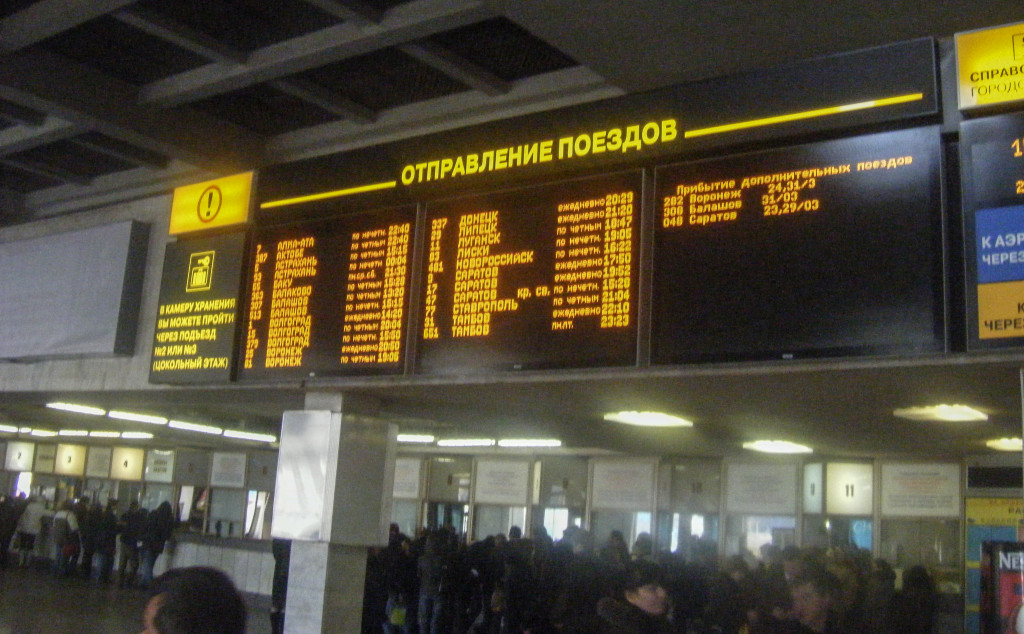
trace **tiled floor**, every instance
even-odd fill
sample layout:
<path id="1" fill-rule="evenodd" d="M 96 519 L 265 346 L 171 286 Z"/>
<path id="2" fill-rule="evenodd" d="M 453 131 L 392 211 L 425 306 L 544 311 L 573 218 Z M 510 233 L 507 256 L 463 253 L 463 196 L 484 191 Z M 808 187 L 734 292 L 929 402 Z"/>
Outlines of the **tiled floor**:
<path id="1" fill-rule="evenodd" d="M 11 568 L 0 571 L 0 634 L 135 634 L 142 629 L 142 613 L 147 597 L 146 591 L 139 589 L 121 589 L 116 583 L 105 585 L 79 578 L 56 579 L 48 570 Z M 247 634 L 269 634 L 268 600 L 262 597 L 246 596 L 249 609 Z"/>

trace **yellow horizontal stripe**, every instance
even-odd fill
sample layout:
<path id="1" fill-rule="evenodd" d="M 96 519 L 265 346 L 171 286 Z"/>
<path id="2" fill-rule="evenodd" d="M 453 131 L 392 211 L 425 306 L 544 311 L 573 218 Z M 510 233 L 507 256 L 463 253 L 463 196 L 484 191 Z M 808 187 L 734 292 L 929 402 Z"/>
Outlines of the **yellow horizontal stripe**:
<path id="1" fill-rule="evenodd" d="M 745 121 L 686 131 L 683 138 L 689 138 L 733 131 L 831 115 L 858 110 L 900 104 L 923 99 L 923 92 L 836 106 Z"/>
<path id="2" fill-rule="evenodd" d="M 388 181 L 332 191 L 291 198 L 265 202 L 260 204 L 260 209 L 267 209 L 310 202 L 356 194 L 396 187 L 398 181 Z"/>

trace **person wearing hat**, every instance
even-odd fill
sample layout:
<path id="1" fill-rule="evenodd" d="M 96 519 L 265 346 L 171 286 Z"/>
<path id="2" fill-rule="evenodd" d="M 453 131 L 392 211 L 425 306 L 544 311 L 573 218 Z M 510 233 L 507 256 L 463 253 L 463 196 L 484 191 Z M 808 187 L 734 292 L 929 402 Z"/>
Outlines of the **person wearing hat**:
<path id="1" fill-rule="evenodd" d="M 632 563 L 626 570 L 618 598 L 606 597 L 598 601 L 597 610 L 602 622 L 602 634 L 682 634 L 686 628 L 670 619 L 671 605 L 668 594 L 661 579 L 661 571 L 657 565 L 649 561 L 641 560 Z"/>

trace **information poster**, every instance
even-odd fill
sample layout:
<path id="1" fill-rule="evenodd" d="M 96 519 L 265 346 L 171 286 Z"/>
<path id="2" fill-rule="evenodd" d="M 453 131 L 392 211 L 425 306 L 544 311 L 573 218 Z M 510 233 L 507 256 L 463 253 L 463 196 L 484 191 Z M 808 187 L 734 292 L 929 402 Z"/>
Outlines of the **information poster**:
<path id="1" fill-rule="evenodd" d="M 1015 346 L 1024 343 L 1024 115 L 1016 114 L 964 122 L 961 128 L 961 146 L 966 248 L 969 346 L 975 348 Z"/>
<path id="2" fill-rule="evenodd" d="M 150 382 L 179 384 L 190 383 L 225 382 L 231 380 L 245 242 L 245 234 L 236 233 L 204 238 L 181 240 L 167 245 L 164 262 L 150 376 Z"/>
<path id="3" fill-rule="evenodd" d="M 727 467 L 726 492 L 726 510 L 730 513 L 742 514 L 791 516 L 796 514 L 798 489 L 797 484 L 797 465 L 784 464 L 730 463 Z"/>
<path id="4" fill-rule="evenodd" d="M 212 465 L 210 482 L 211 486 L 229 488 L 241 488 L 245 486 L 246 463 L 246 454 L 240 453 L 213 452 Z"/>
<path id="5" fill-rule="evenodd" d="M 883 516 L 924 517 L 943 517 L 958 518 L 961 510 L 960 490 L 961 486 L 960 469 L 959 464 L 918 464 L 909 463 L 905 464 L 883 464 L 881 468 L 881 509 Z"/>
<path id="6" fill-rule="evenodd" d="M 51 474 L 55 472 L 56 457 L 57 449 L 56 445 L 41 444 L 36 446 L 35 455 L 35 462 L 33 472 L 43 474 Z"/>
<path id="7" fill-rule="evenodd" d="M 409 298 L 411 247 L 415 209 L 402 209 L 344 216 L 321 222 L 264 229 L 257 232 L 250 260 L 244 355 L 239 372 L 240 379 L 402 372 L 404 359 L 404 336 Z"/>
<path id="8" fill-rule="evenodd" d="M 475 491 L 474 499 L 476 503 L 515 506 L 525 506 L 528 502 L 529 474 L 530 463 L 504 460 L 478 460 L 476 464 Z"/>
<path id="9" fill-rule="evenodd" d="M 592 508 L 603 510 L 648 511 L 653 508 L 655 500 L 655 463 L 643 460 L 595 460 L 592 464 Z"/>
<path id="10" fill-rule="evenodd" d="M 5 458 L 5 468 L 7 471 L 20 472 L 29 472 L 33 470 L 35 451 L 35 445 L 32 443 L 12 441 L 7 443 L 7 450 Z"/>
<path id="11" fill-rule="evenodd" d="M 656 208 L 652 310 L 652 363 L 668 363 L 924 352 L 944 349 L 941 170 L 938 128 L 923 128 L 862 136 L 659 168 L 656 172 Z"/>
<path id="12" fill-rule="evenodd" d="M 642 177 L 637 171 L 427 204 L 428 239 L 422 285 L 421 320 L 417 367 L 429 373 L 456 373 L 482 369 L 509 370 L 635 364 L 639 235 Z"/>
<path id="13" fill-rule="evenodd" d="M 149 450 L 146 455 L 146 463 L 144 473 L 145 480 L 151 482 L 159 482 L 168 483 L 172 482 L 172 477 L 174 465 L 174 452 L 167 450 Z"/>
<path id="14" fill-rule="evenodd" d="M 110 447 L 96 447 L 94 446 L 89 448 L 86 460 L 85 476 L 89 478 L 96 478 L 105 479 L 110 477 L 111 473 L 111 465 L 113 457 L 113 449 Z"/>

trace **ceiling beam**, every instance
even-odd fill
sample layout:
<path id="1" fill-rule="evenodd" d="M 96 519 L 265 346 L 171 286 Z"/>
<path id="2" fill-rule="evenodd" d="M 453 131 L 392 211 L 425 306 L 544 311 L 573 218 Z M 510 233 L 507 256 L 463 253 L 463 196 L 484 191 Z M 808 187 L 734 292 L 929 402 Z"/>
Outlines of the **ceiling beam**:
<path id="1" fill-rule="evenodd" d="M 384 12 L 360 0 L 303 0 L 308 4 L 318 8 L 324 12 L 335 17 L 364 26 L 370 24 L 380 23 L 384 16 Z"/>
<path id="2" fill-rule="evenodd" d="M 370 52 L 397 45 L 470 24 L 494 16 L 481 0 L 415 0 L 391 9 L 380 23 L 360 28 L 352 24 L 342 24 L 268 46 L 251 52 L 245 65 L 214 63 L 151 83 L 140 90 L 141 103 L 167 107 L 187 103 L 298 73 Z"/>
<path id="3" fill-rule="evenodd" d="M 95 70 L 44 50 L 36 49 L 7 56 L 0 65 L 0 98 L 31 108 L 47 111 L 62 119 L 113 138 L 216 172 L 245 171 L 258 165 L 262 156 L 263 139 L 258 135 L 196 111 L 177 109 L 165 109 L 138 105 L 138 89 Z"/>
<path id="4" fill-rule="evenodd" d="M 427 41 L 415 42 L 397 47 L 408 55 L 462 83 L 489 96 L 496 96 L 508 92 L 511 87 L 510 83 L 498 77 L 489 71 L 448 50 L 441 46 Z"/>
<path id="5" fill-rule="evenodd" d="M 0 51 L 11 52 L 20 50 L 106 14 L 131 4 L 136 0 L 39 0 L 0 20 Z"/>
<path id="6" fill-rule="evenodd" d="M 134 7 L 112 12 L 112 17 L 141 31 L 216 62 L 236 63 L 240 64 L 246 61 L 247 53 L 158 13 L 142 7 Z"/>
<path id="7" fill-rule="evenodd" d="M 91 178 L 86 176 L 49 163 L 23 158 L 8 158 L 0 158 L 0 164 L 42 177 L 57 181 L 61 183 L 86 186 L 91 182 Z"/>
<path id="8" fill-rule="evenodd" d="M 80 136 L 70 139 L 71 143 L 87 149 L 131 164 L 138 167 L 146 167 L 154 169 L 166 169 L 169 163 L 168 157 L 153 151 L 99 135 Z"/>
<path id="9" fill-rule="evenodd" d="M 0 130 L 0 157 L 7 156 L 44 145 L 69 138 L 84 132 L 83 128 L 69 122 L 53 117 L 48 117 L 41 126 L 18 126 Z"/>
<path id="10" fill-rule="evenodd" d="M 44 122 L 46 118 L 45 113 L 6 101 L 0 101 L 0 119 L 8 122 L 14 124 L 29 126 L 41 126 Z"/>
<path id="11" fill-rule="evenodd" d="M 344 97 L 331 92 L 315 84 L 298 79 L 291 78 L 271 81 L 270 86 L 284 93 L 305 101 L 314 105 L 339 117 L 361 123 L 372 123 L 376 118 L 376 114 L 373 110 Z"/>

